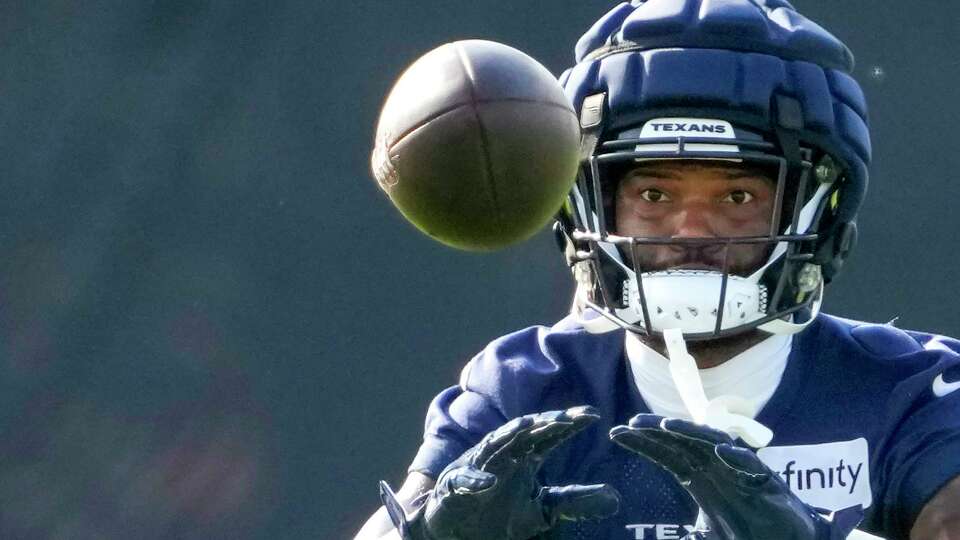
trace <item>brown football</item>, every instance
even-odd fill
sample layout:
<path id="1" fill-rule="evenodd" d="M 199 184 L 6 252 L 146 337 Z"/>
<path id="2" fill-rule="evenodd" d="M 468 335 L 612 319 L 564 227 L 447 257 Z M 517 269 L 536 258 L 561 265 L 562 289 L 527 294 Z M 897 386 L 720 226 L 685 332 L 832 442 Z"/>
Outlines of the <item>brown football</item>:
<path id="1" fill-rule="evenodd" d="M 469 250 L 493 250 L 527 239 L 548 223 L 562 204 L 577 174 L 580 130 L 576 115 L 556 78 L 536 60 L 509 46 L 489 41 L 471 40 L 449 43 L 427 53 L 410 66 L 395 83 L 381 112 L 372 159 L 373 175 L 401 213 L 420 230 L 449 246 Z"/>

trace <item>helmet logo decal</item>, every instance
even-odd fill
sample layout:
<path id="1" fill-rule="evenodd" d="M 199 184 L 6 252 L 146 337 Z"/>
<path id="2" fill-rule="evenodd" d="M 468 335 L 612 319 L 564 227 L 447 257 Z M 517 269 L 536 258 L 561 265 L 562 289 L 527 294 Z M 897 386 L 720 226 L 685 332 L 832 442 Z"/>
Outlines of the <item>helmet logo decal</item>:
<path id="1" fill-rule="evenodd" d="M 737 138 L 733 127 L 728 121 L 712 119 L 684 118 L 657 118 L 646 122 L 641 130 L 640 139 L 686 136 L 725 139 L 732 139 Z"/>
<path id="2" fill-rule="evenodd" d="M 737 134 L 729 121 L 714 119 L 686 118 L 658 118 L 645 122 L 637 138 L 639 143 L 634 150 L 638 152 L 675 152 L 679 150 L 678 143 L 668 143 L 658 142 L 644 143 L 645 139 L 678 139 L 683 138 L 728 140 L 737 138 Z M 704 143 L 688 143 L 684 148 L 695 151 L 726 153 L 736 152 L 740 150 L 736 145 Z"/>
<path id="3" fill-rule="evenodd" d="M 651 123 L 652 131 L 691 133 L 718 133 L 722 134 L 726 132 L 728 126 L 713 124 L 695 124 L 673 123 Z"/>

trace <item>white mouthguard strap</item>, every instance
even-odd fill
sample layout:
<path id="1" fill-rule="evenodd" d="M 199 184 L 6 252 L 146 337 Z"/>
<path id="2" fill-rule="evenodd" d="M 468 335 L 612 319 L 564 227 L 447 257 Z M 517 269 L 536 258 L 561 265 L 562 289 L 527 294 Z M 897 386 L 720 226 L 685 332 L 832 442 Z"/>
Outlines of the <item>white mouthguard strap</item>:
<path id="1" fill-rule="evenodd" d="M 753 419 L 758 412 L 750 402 L 738 396 L 730 395 L 719 396 L 711 400 L 707 399 L 695 360 L 687 351 L 682 331 L 676 328 L 663 330 L 663 335 L 669 358 L 671 376 L 683 402 L 694 422 L 725 432 L 734 438 L 739 437 L 752 447 L 759 448 L 767 446 L 774 435 L 770 429 Z"/>

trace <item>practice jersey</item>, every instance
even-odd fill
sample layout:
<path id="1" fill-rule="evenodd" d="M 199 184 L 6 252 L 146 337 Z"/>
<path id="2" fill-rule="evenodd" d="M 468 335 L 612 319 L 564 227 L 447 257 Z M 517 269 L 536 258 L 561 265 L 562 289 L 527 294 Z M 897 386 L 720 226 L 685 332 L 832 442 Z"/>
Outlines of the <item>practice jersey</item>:
<path id="1" fill-rule="evenodd" d="M 773 430 L 774 439 L 757 454 L 804 502 L 825 511 L 861 504 L 867 513 L 860 528 L 890 539 L 907 538 L 910 526 L 927 500 L 960 471 L 960 390 L 960 341 L 897 329 L 889 325 L 857 323 L 822 314 L 796 337 L 779 387 L 755 419 Z M 544 485 L 609 483 L 622 494 L 619 514 L 604 520 L 562 524 L 543 537 L 561 539 L 681 539 L 693 526 L 699 508 L 671 475 L 653 463 L 610 442 L 607 432 L 636 414 L 650 412 L 637 391 L 625 359 L 623 331 L 589 334 L 571 317 L 552 327 L 532 327 L 497 339 L 465 366 L 459 385 L 441 392 L 429 406 L 423 444 L 409 469 L 436 478 L 446 465 L 510 418 L 587 404 L 597 408 L 602 418 L 551 453 L 540 473 Z"/>

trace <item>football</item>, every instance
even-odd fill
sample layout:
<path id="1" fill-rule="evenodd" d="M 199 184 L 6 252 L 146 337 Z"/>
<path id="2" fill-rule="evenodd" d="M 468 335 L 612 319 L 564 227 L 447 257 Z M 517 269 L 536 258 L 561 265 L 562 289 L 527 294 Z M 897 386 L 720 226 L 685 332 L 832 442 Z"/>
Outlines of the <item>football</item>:
<path id="1" fill-rule="evenodd" d="M 449 43 L 432 50 L 406 69 L 392 88 L 381 111 L 371 160 L 374 177 L 399 211 L 422 232 L 449 246 L 472 251 L 490 251 L 527 239 L 548 223 L 560 208 L 575 179 L 578 167 L 580 130 L 576 114 L 556 78 L 536 60 L 509 46 L 489 41 L 473 40 Z"/>

